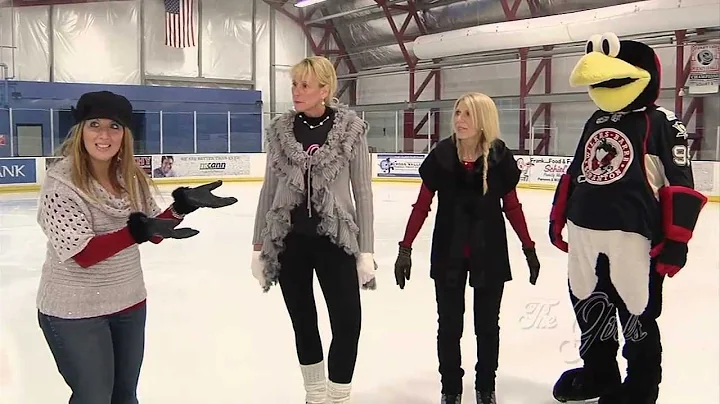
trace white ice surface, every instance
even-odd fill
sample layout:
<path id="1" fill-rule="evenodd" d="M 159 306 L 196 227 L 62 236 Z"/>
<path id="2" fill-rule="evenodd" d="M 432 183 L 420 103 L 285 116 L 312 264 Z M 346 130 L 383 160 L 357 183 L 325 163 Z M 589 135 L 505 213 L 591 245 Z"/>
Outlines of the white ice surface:
<path id="1" fill-rule="evenodd" d="M 217 193 L 237 196 L 241 202 L 226 209 L 197 211 L 183 223 L 201 231 L 197 237 L 182 241 L 170 240 L 158 245 L 146 244 L 141 247 L 148 292 L 147 346 L 139 391 L 141 404 L 290 404 L 303 402 L 302 382 L 297 363 L 292 329 L 277 286 L 264 295 L 251 275 L 249 268 L 253 222 L 260 184 L 224 184 Z M 397 248 L 418 189 L 416 184 L 374 184 L 375 210 L 375 246 L 379 291 L 363 291 L 363 322 L 359 357 L 354 380 L 353 404 L 430 404 L 439 402 L 439 380 L 436 355 L 436 308 L 428 261 L 434 209 L 414 244 L 412 278 L 403 292 L 394 284 L 393 269 Z M 566 255 L 548 244 L 547 221 L 552 192 L 521 190 L 520 196 L 542 266 L 537 286 L 529 285 L 526 264 L 512 227 L 507 226 L 514 280 L 506 286 L 501 314 L 501 345 L 498 392 L 501 404 L 552 404 L 551 386 L 563 371 L 578 364 L 575 344 L 578 337 L 567 292 Z M 37 194 L 0 194 L 0 404 L 66 404 L 70 393 L 56 369 L 36 320 L 35 295 L 45 250 L 45 239 L 35 221 Z M 666 281 L 661 321 L 664 377 L 659 404 L 718 403 L 719 357 L 719 204 L 707 204 L 693 238 L 687 266 L 677 276 Z M 467 310 L 463 346 L 466 391 L 472 391 L 475 350 L 471 309 Z M 316 282 L 316 297 L 326 353 L 330 339 L 327 312 Z M 162 207 L 170 203 L 169 188 L 163 187 Z M 463 403 L 475 403 L 469 393 Z M 470 309 L 472 294 L 468 289 L 467 298 Z"/>

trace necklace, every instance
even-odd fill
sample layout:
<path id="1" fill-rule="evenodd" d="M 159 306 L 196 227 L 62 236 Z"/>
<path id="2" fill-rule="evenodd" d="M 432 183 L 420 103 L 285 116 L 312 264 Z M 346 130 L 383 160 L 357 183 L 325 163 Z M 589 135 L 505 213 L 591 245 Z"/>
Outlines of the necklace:
<path id="1" fill-rule="evenodd" d="M 311 130 L 319 127 L 323 125 L 330 117 L 329 115 L 324 118 L 319 124 L 315 125 L 311 125 L 306 119 L 305 115 L 301 115 L 301 119 L 303 122 L 303 123 L 307 125 Z"/>

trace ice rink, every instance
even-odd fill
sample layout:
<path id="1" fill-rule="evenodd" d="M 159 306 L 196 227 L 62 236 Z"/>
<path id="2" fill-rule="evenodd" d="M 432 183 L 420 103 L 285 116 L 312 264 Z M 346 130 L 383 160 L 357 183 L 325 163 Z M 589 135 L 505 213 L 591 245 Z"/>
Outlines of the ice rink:
<path id="1" fill-rule="evenodd" d="M 141 248 L 148 293 L 147 346 L 139 390 L 141 404 L 294 404 L 303 402 L 302 379 L 298 368 L 291 325 L 277 285 L 264 295 L 250 272 L 251 238 L 260 183 L 227 183 L 216 193 L 237 196 L 241 202 L 225 209 L 196 211 L 183 224 L 200 230 L 200 235 L 188 240 L 168 240 L 159 245 L 144 244 Z M 393 266 L 409 213 L 418 191 L 418 184 L 375 183 L 375 259 L 379 266 L 377 291 L 363 291 L 363 325 L 352 404 L 434 404 L 439 402 L 439 377 L 437 372 L 435 299 L 428 262 L 435 205 L 414 245 L 412 278 L 403 292 L 394 283 Z M 563 371 L 578 364 L 577 342 L 579 338 L 568 297 L 565 254 L 548 244 L 547 220 L 552 198 L 550 191 L 520 190 L 519 194 L 542 267 L 537 286 L 529 285 L 528 272 L 518 239 L 508 223 L 507 229 L 514 280 L 506 285 L 501 314 L 501 345 L 498 387 L 500 404 L 552 404 L 551 386 Z M 0 404 L 66 404 L 70 393 L 56 369 L 37 323 L 35 297 L 47 241 L 35 221 L 37 194 L 0 194 Z M 690 245 L 688 264 L 676 277 L 666 280 L 663 313 L 660 319 L 664 349 L 664 371 L 659 404 L 710 404 L 719 402 L 719 286 L 720 204 L 707 204 Z M 475 344 L 471 310 L 467 310 L 463 345 L 466 392 L 473 391 Z M 326 353 L 330 340 L 327 312 L 316 282 L 316 297 Z M 159 204 L 164 207 L 171 202 L 171 186 L 163 186 Z M 466 394 L 463 403 L 475 403 L 473 394 Z M 469 288 L 467 298 L 470 309 L 472 292 Z"/>

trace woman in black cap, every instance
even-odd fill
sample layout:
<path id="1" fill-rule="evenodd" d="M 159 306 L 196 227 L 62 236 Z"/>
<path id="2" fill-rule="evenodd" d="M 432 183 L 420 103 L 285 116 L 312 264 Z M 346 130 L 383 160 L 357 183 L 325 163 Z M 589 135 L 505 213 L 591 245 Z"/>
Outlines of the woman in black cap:
<path id="1" fill-rule="evenodd" d="M 217 198 L 210 191 L 221 185 L 220 181 L 191 189 L 182 187 L 173 191 L 174 204 L 162 212 L 150 192 L 151 180 L 135 162 L 133 152 L 133 135 L 131 131 L 132 106 L 125 97 L 104 91 L 84 94 L 72 112 L 76 121 L 61 149 L 62 159 L 49 170 L 42 186 L 37 220 L 48 239 L 46 256 L 37 296 L 38 321 L 60 373 L 72 391 L 70 404 L 138 404 L 136 390 L 144 352 L 145 308 L 146 291 L 140 259 L 139 244 L 148 241 L 158 244 L 164 238 L 188 238 L 197 234 L 196 229 L 176 228 L 185 216 L 200 207 L 216 208 L 236 203 L 236 198 Z"/>

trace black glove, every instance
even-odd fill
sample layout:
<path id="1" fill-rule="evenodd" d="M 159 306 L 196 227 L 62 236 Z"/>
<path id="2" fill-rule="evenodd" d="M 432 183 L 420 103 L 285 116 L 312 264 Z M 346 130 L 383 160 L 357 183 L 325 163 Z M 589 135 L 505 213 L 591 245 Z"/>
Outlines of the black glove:
<path id="1" fill-rule="evenodd" d="M 399 253 L 397 259 L 395 263 L 395 271 L 396 284 L 402 289 L 404 289 L 405 281 L 410 279 L 411 267 L 412 264 L 411 259 L 411 255 L 412 249 L 408 247 L 399 246 Z"/>
<path id="2" fill-rule="evenodd" d="M 132 236 L 136 243 L 140 244 L 149 240 L 153 237 L 158 236 L 164 238 L 169 238 L 182 239 L 191 237 L 199 234 L 199 231 L 189 228 L 175 228 L 180 222 L 172 219 L 152 218 L 148 217 L 142 212 L 135 212 L 130 215 L 127 222 L 128 228 Z"/>
<path id="3" fill-rule="evenodd" d="M 534 247 L 523 248 L 523 249 L 529 269 L 530 273 L 530 283 L 535 286 L 539 274 L 540 268 L 540 264 L 536 254 L 536 251 Z"/>
<path id="4" fill-rule="evenodd" d="M 195 188 L 184 187 L 180 187 L 174 190 L 172 194 L 174 201 L 173 206 L 175 211 L 180 214 L 185 215 L 195 211 L 201 207 L 218 208 L 231 205 L 239 201 L 234 197 L 218 197 L 210 192 L 222 185 L 222 180 L 217 181 L 199 186 Z"/>

